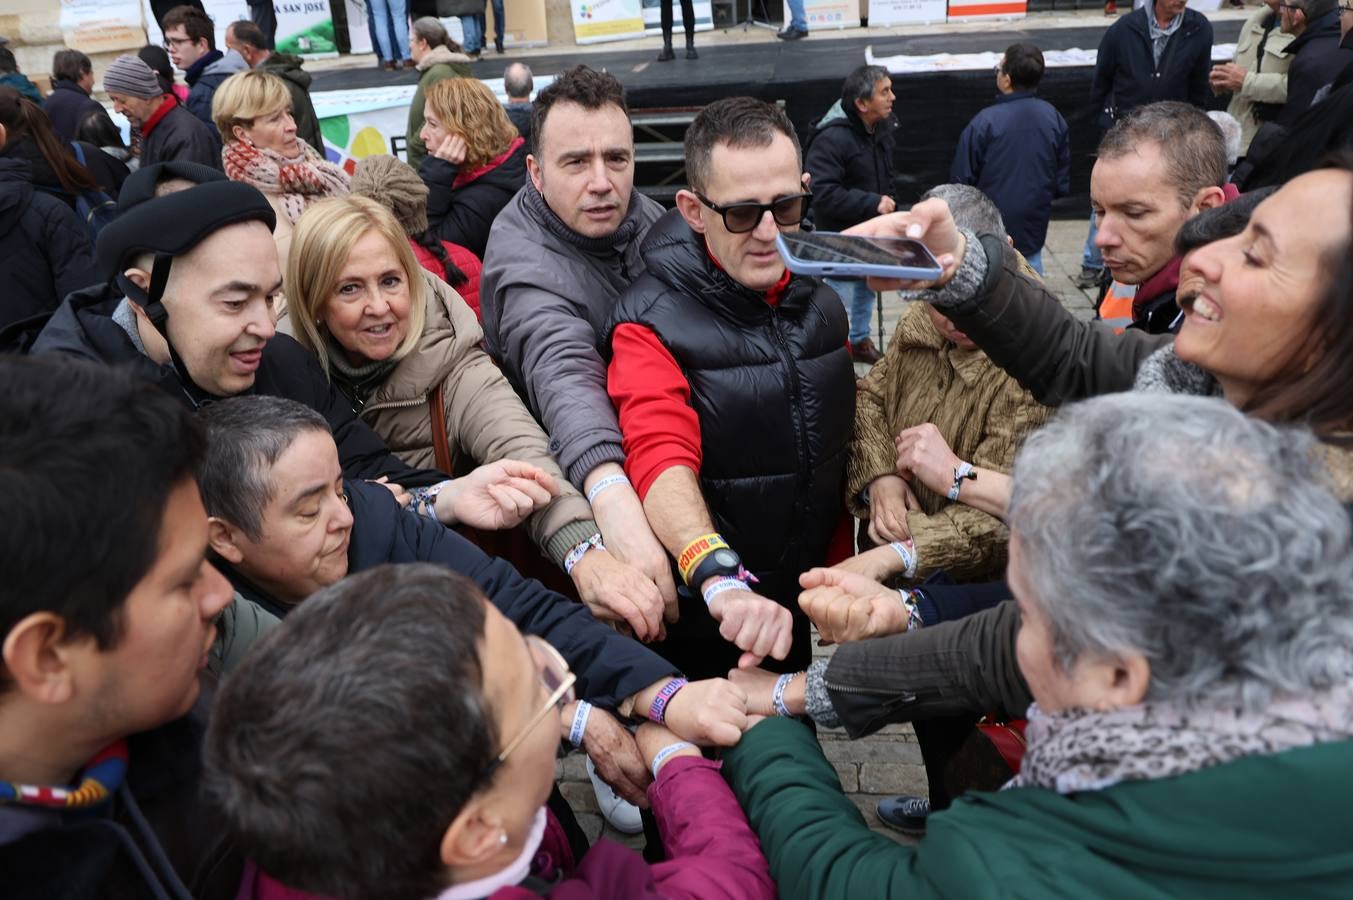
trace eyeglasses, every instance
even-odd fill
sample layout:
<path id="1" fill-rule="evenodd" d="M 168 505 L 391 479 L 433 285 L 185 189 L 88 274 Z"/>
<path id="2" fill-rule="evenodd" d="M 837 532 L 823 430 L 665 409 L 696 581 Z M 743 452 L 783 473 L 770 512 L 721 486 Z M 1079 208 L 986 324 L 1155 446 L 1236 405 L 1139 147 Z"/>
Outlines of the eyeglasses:
<path id="1" fill-rule="evenodd" d="M 193 39 L 186 37 L 182 38 L 166 37 L 163 47 L 167 50 L 171 50 L 175 47 L 184 44 L 189 44 L 193 43 Z"/>
<path id="2" fill-rule="evenodd" d="M 488 780 L 549 712 L 561 710 L 576 698 L 574 688 L 577 678 L 559 652 L 543 639 L 534 635 L 525 635 L 525 642 L 549 695 L 546 703 L 528 722 L 516 737 L 512 739 L 489 765 L 483 777 Z"/>
<path id="3" fill-rule="evenodd" d="M 1353 4 L 1340 4 L 1338 7 L 1341 13 L 1346 13 L 1353 12 Z"/>
<path id="4" fill-rule="evenodd" d="M 691 191 L 701 202 L 721 216 L 726 229 L 733 234 L 750 232 L 757 228 L 766 212 L 770 212 L 779 226 L 794 226 L 801 223 L 813 195 L 809 192 L 783 197 L 766 204 L 746 202 L 723 205 L 716 204 L 697 191 Z"/>

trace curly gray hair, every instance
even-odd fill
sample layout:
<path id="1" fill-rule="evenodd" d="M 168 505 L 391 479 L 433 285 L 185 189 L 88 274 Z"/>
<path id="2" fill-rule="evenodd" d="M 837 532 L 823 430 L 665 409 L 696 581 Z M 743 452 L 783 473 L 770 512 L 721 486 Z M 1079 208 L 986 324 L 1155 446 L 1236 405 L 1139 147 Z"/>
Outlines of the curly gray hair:
<path id="1" fill-rule="evenodd" d="M 1050 623 L 1058 665 L 1066 671 L 1084 654 L 1110 658 L 1127 650 L 1143 654 L 1151 666 L 1148 699 L 1195 707 L 1226 705 L 1256 712 L 1274 696 L 1326 690 L 1353 677 L 1353 561 L 1349 515 L 1332 492 L 1313 438 L 1304 431 L 1280 428 L 1250 419 L 1220 399 L 1126 393 L 1098 398 L 1065 409 L 1025 443 L 1016 460 L 1008 522 L 1022 552 L 1026 585 Z"/>

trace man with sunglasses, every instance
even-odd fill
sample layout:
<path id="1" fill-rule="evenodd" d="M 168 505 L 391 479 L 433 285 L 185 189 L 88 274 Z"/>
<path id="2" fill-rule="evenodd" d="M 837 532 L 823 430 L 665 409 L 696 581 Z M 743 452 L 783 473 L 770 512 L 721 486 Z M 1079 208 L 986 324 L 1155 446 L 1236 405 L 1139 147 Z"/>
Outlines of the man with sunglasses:
<path id="1" fill-rule="evenodd" d="M 694 677 L 716 675 L 769 656 L 768 666 L 789 672 L 810 657 L 809 624 L 797 607 L 798 574 L 825 561 L 842 519 L 846 451 L 853 423 L 855 379 L 848 351 L 846 314 L 835 292 L 818 280 L 789 274 L 775 247 L 778 232 L 797 230 L 811 196 L 803 189 L 801 156 L 795 132 L 781 109 L 750 98 L 729 98 L 703 108 L 686 133 L 685 152 L 690 189 L 677 192 L 677 209 L 655 223 L 642 247 L 646 270 L 620 298 L 604 342 L 611 355 L 607 387 L 618 410 L 628 473 L 655 533 L 670 554 L 683 587 L 678 614 L 659 650 Z"/>

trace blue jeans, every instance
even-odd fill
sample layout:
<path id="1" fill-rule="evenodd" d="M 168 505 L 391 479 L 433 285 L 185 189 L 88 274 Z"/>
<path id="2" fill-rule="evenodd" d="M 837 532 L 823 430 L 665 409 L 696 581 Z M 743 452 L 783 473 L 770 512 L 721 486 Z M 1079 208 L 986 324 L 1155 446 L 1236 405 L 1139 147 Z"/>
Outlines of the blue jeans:
<path id="1" fill-rule="evenodd" d="M 505 34 L 505 21 L 504 0 L 492 0 L 492 6 L 495 22 L 495 36 L 497 40 L 501 42 L 504 38 Z"/>
<path id="2" fill-rule="evenodd" d="M 406 0 L 367 0 L 368 23 L 379 58 L 383 61 L 398 61 L 411 59 L 408 37 L 409 25 Z"/>
<path id="3" fill-rule="evenodd" d="M 1042 248 L 1034 254 L 1025 257 L 1026 261 L 1033 270 L 1041 276 L 1045 275 L 1041 258 Z"/>
<path id="4" fill-rule="evenodd" d="M 790 21 L 787 27 L 797 30 L 806 32 L 808 30 L 805 11 L 804 0 L 787 0 L 788 5 L 790 12 Z"/>
<path id="5" fill-rule="evenodd" d="M 1083 249 L 1082 264 L 1083 269 L 1102 270 L 1104 265 L 1100 251 L 1094 242 L 1097 234 L 1097 222 L 1093 210 L 1090 216 L 1088 235 Z"/>
<path id="6" fill-rule="evenodd" d="M 484 17 L 480 15 L 459 16 L 462 26 L 464 39 L 463 48 L 467 54 L 473 54 L 482 51 L 484 44 Z"/>
<path id="7" fill-rule="evenodd" d="M 875 308 L 876 300 L 875 293 L 869 289 L 864 279 L 839 279 L 829 278 L 824 280 L 841 298 L 849 319 L 849 339 L 852 344 L 859 343 L 869 338 L 871 321 Z"/>

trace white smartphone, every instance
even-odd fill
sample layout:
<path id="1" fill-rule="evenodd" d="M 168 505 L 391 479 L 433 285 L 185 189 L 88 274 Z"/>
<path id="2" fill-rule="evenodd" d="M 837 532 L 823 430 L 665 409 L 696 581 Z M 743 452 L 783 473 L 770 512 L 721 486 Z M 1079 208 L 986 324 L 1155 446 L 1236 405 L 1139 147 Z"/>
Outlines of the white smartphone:
<path id="1" fill-rule="evenodd" d="M 904 238 L 870 237 L 831 232 L 797 232 L 777 234 L 777 247 L 788 269 L 793 273 L 822 277 L 876 277 L 918 281 L 927 281 L 939 278 L 943 269 L 926 247 L 918 241 Z"/>

